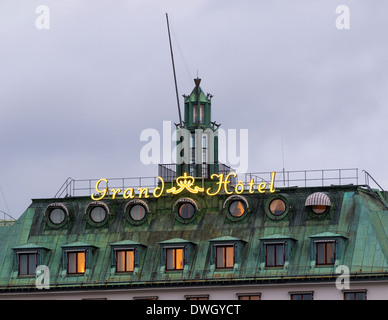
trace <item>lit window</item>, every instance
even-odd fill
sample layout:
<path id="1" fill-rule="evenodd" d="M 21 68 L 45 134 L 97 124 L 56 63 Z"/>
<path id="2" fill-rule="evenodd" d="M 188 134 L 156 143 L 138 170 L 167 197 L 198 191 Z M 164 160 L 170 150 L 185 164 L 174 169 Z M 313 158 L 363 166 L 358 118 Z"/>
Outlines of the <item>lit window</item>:
<path id="1" fill-rule="evenodd" d="M 328 207 L 324 205 L 315 205 L 311 206 L 312 211 L 316 214 L 321 214 L 325 213 Z"/>
<path id="2" fill-rule="evenodd" d="M 166 270 L 170 271 L 175 270 L 183 270 L 184 262 L 184 249 L 182 248 L 171 248 L 167 249 L 166 250 Z"/>
<path id="3" fill-rule="evenodd" d="M 234 246 L 217 246 L 216 249 L 216 268 L 218 269 L 229 268 L 233 268 L 234 266 Z"/>
<path id="4" fill-rule="evenodd" d="M 189 219 L 194 216 L 195 211 L 195 207 L 190 203 L 183 203 L 179 208 L 179 216 L 184 219 Z"/>
<path id="5" fill-rule="evenodd" d="M 98 206 L 96 206 L 92 208 L 90 212 L 90 217 L 92 221 L 96 223 L 100 223 L 106 219 L 107 214 L 106 210 L 102 207 Z"/>
<path id="6" fill-rule="evenodd" d="M 280 243 L 282 244 L 267 244 L 265 245 L 266 249 L 266 267 L 282 267 L 284 266 L 285 256 L 284 243 Z"/>
<path id="7" fill-rule="evenodd" d="M 67 273 L 70 274 L 81 274 L 85 273 L 86 260 L 85 259 L 86 254 L 84 250 L 79 252 L 67 252 Z"/>
<path id="8" fill-rule="evenodd" d="M 198 105 L 194 105 L 193 108 L 193 122 L 196 123 L 203 123 L 204 121 L 204 105 L 200 105 L 198 109 Z"/>
<path id="9" fill-rule="evenodd" d="M 130 272 L 134 271 L 134 250 L 117 250 L 116 253 L 116 272 Z"/>
<path id="10" fill-rule="evenodd" d="M 316 242 L 316 264 L 319 265 L 334 265 L 336 257 L 335 250 L 336 250 L 336 246 L 335 241 L 325 241 L 321 242 Z"/>
<path id="11" fill-rule="evenodd" d="M 139 221 L 143 220 L 146 214 L 146 210 L 144 206 L 137 204 L 139 205 L 134 205 L 130 210 L 129 214 L 132 220 L 133 219 L 135 221 Z"/>
<path id="12" fill-rule="evenodd" d="M 21 254 L 21 253 L 17 256 L 19 256 L 19 276 L 31 275 L 35 275 L 36 271 L 37 263 L 37 254 L 35 253 L 25 253 Z"/>
<path id="13" fill-rule="evenodd" d="M 200 115 L 199 122 L 202 123 L 204 122 L 204 105 L 200 105 L 200 112 L 199 117 Z"/>
<path id="14" fill-rule="evenodd" d="M 198 107 L 199 106 L 195 105 L 193 107 L 193 121 L 194 123 L 198 121 Z"/>
<path id="15" fill-rule="evenodd" d="M 331 202 L 329 197 L 327 194 L 320 192 L 316 192 L 307 197 L 307 198 L 305 202 L 305 207 L 310 207 L 314 214 L 319 215 L 321 215 L 327 211 L 327 209 L 331 207 Z"/>
<path id="16" fill-rule="evenodd" d="M 279 216 L 283 214 L 286 210 L 286 206 L 285 202 L 281 199 L 273 199 L 275 200 L 271 201 L 269 208 L 270 212 L 275 216 Z"/>
<path id="17" fill-rule="evenodd" d="M 237 201 L 233 201 L 229 206 L 228 210 L 230 214 L 234 217 L 238 217 L 242 216 L 245 212 L 245 206 L 243 202 L 239 200 L 235 200 Z"/>

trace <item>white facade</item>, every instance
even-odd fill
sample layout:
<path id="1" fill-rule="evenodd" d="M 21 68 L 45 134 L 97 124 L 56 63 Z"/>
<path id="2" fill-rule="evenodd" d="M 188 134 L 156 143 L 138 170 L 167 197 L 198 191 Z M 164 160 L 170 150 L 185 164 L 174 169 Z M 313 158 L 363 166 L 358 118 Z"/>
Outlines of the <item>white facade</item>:
<path id="1" fill-rule="evenodd" d="M 193 287 L 169 287 L 146 289 L 109 289 L 74 291 L 69 290 L 65 291 L 52 291 L 43 289 L 37 293 L 4 293 L 0 295 L 0 300 L 20 300 L 24 299 L 39 300 L 71 300 L 94 299 L 121 300 L 148 299 L 153 298 L 159 300 L 186 300 L 186 296 L 190 296 L 207 297 L 211 300 L 238 300 L 239 295 L 260 295 L 261 300 L 290 300 L 293 293 L 313 293 L 313 300 L 344 300 L 344 292 L 366 292 L 366 300 L 388 300 L 388 281 L 380 281 L 359 281 L 351 283 L 349 289 L 337 289 L 335 282 L 331 283 L 282 284 L 242 285 L 228 285 Z"/>

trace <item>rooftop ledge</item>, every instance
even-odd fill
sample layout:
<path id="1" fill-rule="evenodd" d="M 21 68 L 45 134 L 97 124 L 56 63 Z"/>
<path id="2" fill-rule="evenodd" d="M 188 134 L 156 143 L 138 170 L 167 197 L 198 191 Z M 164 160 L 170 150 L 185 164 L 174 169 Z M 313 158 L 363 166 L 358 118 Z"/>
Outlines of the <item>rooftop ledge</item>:
<path id="1" fill-rule="evenodd" d="M 376 182 L 365 170 L 365 184 L 360 184 L 359 170 L 355 168 L 347 169 L 334 169 L 312 170 L 261 172 L 256 172 L 241 174 L 236 174 L 229 166 L 221 165 L 219 173 L 225 176 L 224 178 L 229 175 L 229 186 L 243 185 L 246 191 L 252 183 L 256 186 L 265 183 L 269 187 L 272 181 L 274 189 L 295 188 L 340 186 L 353 185 L 369 185 L 370 178 Z M 96 185 L 99 181 L 104 180 L 101 188 L 110 190 L 115 189 L 119 189 L 123 192 L 129 188 L 136 190 L 139 188 L 148 188 L 151 194 L 153 190 L 159 187 L 162 180 L 166 184 L 166 188 L 171 188 L 177 185 L 177 178 L 179 180 L 174 169 L 176 165 L 167 165 L 161 164 L 159 167 L 159 177 L 153 177 L 116 178 L 90 179 L 76 180 L 69 177 L 54 196 L 54 198 L 89 196 L 96 194 Z M 195 184 L 204 186 L 206 182 L 211 180 L 218 181 L 218 177 L 207 177 L 206 174 L 201 177 L 195 177 L 187 176 L 195 179 Z M 376 183 L 383 192 L 384 190 Z M 271 177 L 274 172 L 274 178 Z"/>

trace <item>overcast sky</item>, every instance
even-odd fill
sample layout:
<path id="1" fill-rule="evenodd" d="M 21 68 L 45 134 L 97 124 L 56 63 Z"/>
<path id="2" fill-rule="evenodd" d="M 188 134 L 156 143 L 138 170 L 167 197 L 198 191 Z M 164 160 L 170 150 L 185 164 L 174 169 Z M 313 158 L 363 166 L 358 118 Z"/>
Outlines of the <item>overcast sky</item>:
<path id="1" fill-rule="evenodd" d="M 68 176 L 76 179 L 157 176 L 157 166 L 142 164 L 139 154 L 145 143 L 139 140 L 143 129 L 153 128 L 161 132 L 165 121 L 178 122 L 178 118 L 165 15 L 169 14 L 180 96 L 191 92 L 198 72 L 204 93 L 212 93 L 212 117 L 226 129 L 249 129 L 249 172 L 282 170 L 284 164 L 286 170 L 353 168 L 368 170 L 383 187 L 388 189 L 387 121 L 388 117 L 388 18 L 388 2 L 384 0 L 367 1 L 363 0 L 266 0 L 189 0 L 82 0 L 1 0 L 0 8 L 0 209 L 17 218 L 29 207 L 31 199 L 53 197 Z M 350 11 L 350 29 L 338 29 L 336 7 L 346 4 Z M 49 29 L 38 29 L 40 15 L 35 11 L 40 4 L 49 8 Z"/>

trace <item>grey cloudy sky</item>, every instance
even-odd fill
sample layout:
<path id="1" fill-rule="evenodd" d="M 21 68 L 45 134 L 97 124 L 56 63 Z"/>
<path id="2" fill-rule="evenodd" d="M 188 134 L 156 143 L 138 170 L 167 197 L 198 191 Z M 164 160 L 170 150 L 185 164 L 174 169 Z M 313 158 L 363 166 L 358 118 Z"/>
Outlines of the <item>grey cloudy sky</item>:
<path id="1" fill-rule="evenodd" d="M 388 188 L 387 151 L 388 84 L 387 1 L 312 0 L 239 0 L 125 0 L 65 0 L 1 0 L 0 5 L 0 208 L 18 218 L 35 198 L 52 197 L 68 176 L 77 179 L 149 176 L 157 176 L 157 166 L 141 164 L 139 153 L 145 142 L 140 142 L 140 133 L 148 127 L 162 131 L 163 119 L 178 123 L 178 118 L 165 17 L 168 11 L 173 34 L 173 41 L 180 95 L 191 93 L 198 70 L 202 89 L 212 94 L 212 117 L 226 129 L 249 129 L 249 172 L 283 170 L 282 137 L 284 142 L 284 160 L 286 170 L 356 168 L 368 170 L 384 188 Z M 345 4 L 350 8 L 350 30 L 336 29 L 336 7 Z M 39 15 L 35 11 L 40 4 L 50 8 L 50 30 L 38 30 L 35 24 Z"/>

